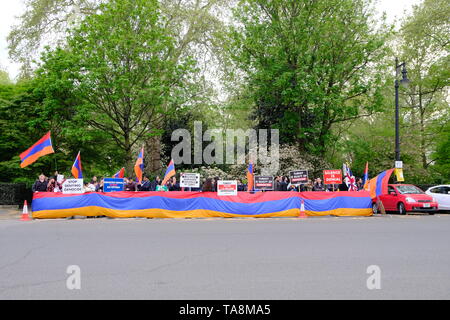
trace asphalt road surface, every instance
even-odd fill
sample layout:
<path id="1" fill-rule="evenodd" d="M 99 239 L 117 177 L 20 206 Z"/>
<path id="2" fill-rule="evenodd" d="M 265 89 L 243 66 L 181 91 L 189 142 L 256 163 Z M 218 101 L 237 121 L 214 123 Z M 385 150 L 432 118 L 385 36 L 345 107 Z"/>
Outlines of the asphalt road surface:
<path id="1" fill-rule="evenodd" d="M 390 215 L 358 218 L 346 217 L 243 219 L 77 219 L 36 220 L 24 222 L 14 219 L 0 219 L 0 299 L 296 299 L 450 299 L 450 214 L 432 216 L 409 215 L 405 216 Z M 67 289 L 67 279 L 76 275 L 66 272 L 71 264 L 79 267 L 81 289 Z M 379 266 L 380 289 L 368 289 L 366 280 L 376 274 L 367 273 L 367 268 L 372 265 Z"/>

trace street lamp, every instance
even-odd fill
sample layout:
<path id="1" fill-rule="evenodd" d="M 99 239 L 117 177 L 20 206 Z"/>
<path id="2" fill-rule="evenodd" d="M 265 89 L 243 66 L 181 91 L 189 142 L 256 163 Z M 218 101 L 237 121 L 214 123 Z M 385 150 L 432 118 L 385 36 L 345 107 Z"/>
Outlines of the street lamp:
<path id="1" fill-rule="evenodd" d="M 400 162 L 400 152 L 399 129 L 399 87 L 400 83 L 403 87 L 408 87 L 410 81 L 407 77 L 407 73 L 405 61 L 399 65 L 397 57 L 395 60 L 396 77 L 395 78 L 395 160 Z M 399 80 L 398 80 L 401 68 L 402 78 L 399 84 Z"/>

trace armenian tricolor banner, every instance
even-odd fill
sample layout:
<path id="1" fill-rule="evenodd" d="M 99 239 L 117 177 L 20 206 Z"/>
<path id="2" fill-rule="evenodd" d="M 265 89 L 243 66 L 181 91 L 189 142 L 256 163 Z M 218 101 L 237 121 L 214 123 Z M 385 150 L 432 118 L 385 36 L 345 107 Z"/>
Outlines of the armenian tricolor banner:
<path id="1" fill-rule="evenodd" d="M 20 162 L 20 167 L 23 168 L 33 163 L 40 157 L 49 154 L 54 153 L 54 150 L 52 146 L 51 135 L 50 131 L 46 134 L 27 150 L 20 154 L 21 164 Z"/>
<path id="2" fill-rule="evenodd" d="M 367 216 L 372 215 L 372 201 L 368 192 L 364 191 L 356 192 L 261 192 L 257 193 L 239 192 L 237 196 L 219 196 L 214 192 L 190 192 L 175 191 L 171 192 L 113 192 L 107 193 L 93 192 L 81 194 L 67 194 L 44 192 L 35 193 L 32 203 L 32 218 L 61 218 L 75 215 L 88 216 L 97 216 L 102 215 L 118 218 L 142 217 L 153 218 L 186 218 L 209 217 L 294 217 L 299 215 L 300 211 L 301 200 L 303 199 L 307 215 Z"/>
<path id="3" fill-rule="evenodd" d="M 368 190 L 370 193 L 371 198 L 376 198 L 381 195 L 383 194 L 387 194 L 388 192 L 388 187 L 389 179 L 394 169 L 391 169 L 384 171 L 372 179 L 369 180 L 368 186 Z"/>
<path id="4" fill-rule="evenodd" d="M 71 171 L 72 174 L 75 179 L 81 179 L 83 178 L 82 171 L 82 167 L 81 163 L 80 152 L 79 152 L 73 164 Z"/>

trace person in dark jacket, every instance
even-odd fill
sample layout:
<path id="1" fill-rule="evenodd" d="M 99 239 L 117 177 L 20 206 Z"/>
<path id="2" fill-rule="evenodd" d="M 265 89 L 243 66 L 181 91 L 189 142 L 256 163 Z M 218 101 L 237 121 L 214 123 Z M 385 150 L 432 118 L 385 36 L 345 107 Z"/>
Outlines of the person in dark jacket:
<path id="1" fill-rule="evenodd" d="M 317 178 L 315 184 L 314 182 L 313 191 L 325 191 L 325 187 L 322 182 L 320 178 Z"/>
<path id="2" fill-rule="evenodd" d="M 36 180 L 32 187 L 32 192 L 47 192 L 48 182 L 44 174 L 40 174 L 38 180 Z"/>
<path id="3" fill-rule="evenodd" d="M 127 178 L 125 178 L 125 182 L 124 191 L 137 191 L 137 186 L 136 181 L 135 183 L 131 177 Z"/>
<path id="4" fill-rule="evenodd" d="M 156 176 L 155 180 L 152 181 L 150 185 L 150 191 L 155 191 L 157 187 L 157 186 L 161 184 L 161 180 L 159 176 Z"/>
<path id="5" fill-rule="evenodd" d="M 168 188 L 169 186 L 169 191 L 181 191 L 181 189 L 178 183 L 177 182 L 176 177 L 174 176 L 169 183 Z"/>
<path id="6" fill-rule="evenodd" d="M 212 192 L 214 191 L 213 180 L 211 178 L 207 178 L 202 187 L 202 192 Z"/>
<path id="7" fill-rule="evenodd" d="M 288 181 L 288 177 L 284 176 L 283 176 L 281 181 L 280 184 L 280 191 L 287 191 Z"/>
<path id="8" fill-rule="evenodd" d="M 356 184 L 357 188 L 357 191 L 363 190 L 364 188 L 364 186 L 362 178 L 359 178 Z"/>

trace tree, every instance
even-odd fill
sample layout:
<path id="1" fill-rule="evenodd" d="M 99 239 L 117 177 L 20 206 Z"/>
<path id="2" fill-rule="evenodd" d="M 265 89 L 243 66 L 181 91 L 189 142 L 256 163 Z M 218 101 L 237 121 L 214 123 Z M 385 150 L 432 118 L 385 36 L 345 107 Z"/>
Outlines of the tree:
<path id="1" fill-rule="evenodd" d="M 450 48 L 449 33 L 444 34 L 444 30 L 450 31 L 450 23 L 448 19 L 450 12 L 450 7 L 440 0 L 427 0 L 415 7 L 412 14 L 403 21 L 400 37 L 401 44 L 400 49 L 402 59 L 407 62 L 408 76 L 411 81 L 406 94 L 405 101 L 406 105 L 403 109 L 407 128 L 404 132 L 403 140 L 415 141 L 418 156 L 423 169 L 427 169 L 429 165 L 433 163 L 435 159 L 430 156 L 436 147 L 435 140 L 450 117 L 448 101 L 448 88 L 450 84 L 450 57 L 448 53 Z"/>
<path id="2" fill-rule="evenodd" d="M 28 78 L 32 77 L 32 60 L 38 57 L 44 46 L 55 46 L 63 40 L 67 35 L 67 30 L 77 21 L 88 15 L 95 13 L 100 1 L 96 0 L 26 0 L 26 10 L 19 18 L 20 23 L 12 27 L 7 39 L 8 41 L 9 55 L 13 60 L 22 64 L 21 77 Z"/>
<path id="3" fill-rule="evenodd" d="M 333 142 L 332 128 L 335 124 L 369 115 L 381 109 L 383 97 L 380 92 L 382 77 L 379 62 L 385 54 L 384 44 L 389 34 L 388 28 L 383 24 L 378 31 L 373 27 L 372 12 L 369 6 L 370 2 L 362 0 L 327 1 L 297 0 L 246 0 L 234 11 L 238 25 L 233 27 L 229 33 L 227 49 L 233 61 L 245 74 L 248 88 L 252 91 L 254 107 L 254 116 L 261 128 L 275 127 L 280 129 L 281 142 L 298 144 L 300 150 L 323 155 L 329 144 Z"/>
<path id="4" fill-rule="evenodd" d="M 44 62 L 39 72 L 40 76 L 56 77 L 62 79 L 68 79 L 72 82 L 73 95 L 82 101 L 77 107 L 77 113 L 82 116 L 88 125 L 108 134 L 125 154 L 125 161 L 131 170 L 132 150 L 137 143 L 141 143 L 150 136 L 150 132 L 169 110 L 163 108 L 169 103 L 179 103 L 178 99 L 183 96 L 184 84 L 188 81 L 193 68 L 193 60 L 175 61 L 168 59 L 173 48 L 173 40 L 165 31 L 161 25 L 160 11 L 156 0 L 114 0 L 109 3 L 101 6 L 99 14 L 88 16 L 67 40 L 68 45 L 67 49 L 57 49 L 46 53 L 43 57 Z"/>
<path id="5" fill-rule="evenodd" d="M 9 75 L 7 71 L 3 70 L 0 67 L 0 85 L 5 85 L 12 84 L 12 80 L 11 82 Z"/>

